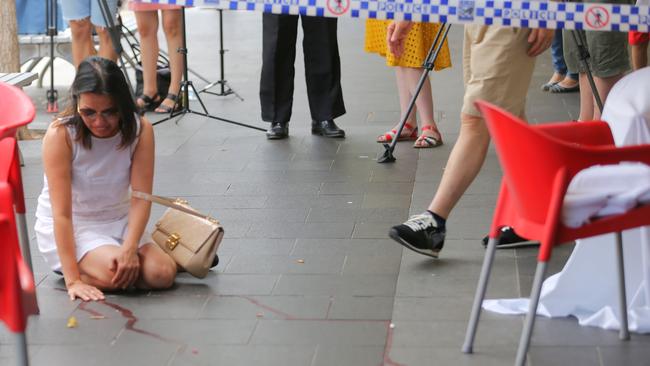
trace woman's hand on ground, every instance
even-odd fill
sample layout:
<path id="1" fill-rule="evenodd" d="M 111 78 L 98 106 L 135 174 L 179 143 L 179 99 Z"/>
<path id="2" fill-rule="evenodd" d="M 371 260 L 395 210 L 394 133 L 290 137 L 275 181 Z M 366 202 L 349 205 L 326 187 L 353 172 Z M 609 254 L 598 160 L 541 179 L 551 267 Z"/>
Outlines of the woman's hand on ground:
<path id="1" fill-rule="evenodd" d="M 105 299 L 104 294 L 97 288 L 91 285 L 87 284 L 80 280 L 76 280 L 71 283 L 66 285 L 69 296 L 71 301 L 76 300 L 74 299 L 79 298 L 84 301 L 99 301 Z"/>
<path id="2" fill-rule="evenodd" d="M 137 253 L 137 249 L 133 249 L 127 248 L 123 245 L 119 255 L 113 258 L 113 268 L 111 268 L 115 273 L 111 281 L 113 285 L 119 288 L 125 289 L 130 286 L 133 285 L 138 278 L 140 270 L 140 264 L 139 257 Z"/>

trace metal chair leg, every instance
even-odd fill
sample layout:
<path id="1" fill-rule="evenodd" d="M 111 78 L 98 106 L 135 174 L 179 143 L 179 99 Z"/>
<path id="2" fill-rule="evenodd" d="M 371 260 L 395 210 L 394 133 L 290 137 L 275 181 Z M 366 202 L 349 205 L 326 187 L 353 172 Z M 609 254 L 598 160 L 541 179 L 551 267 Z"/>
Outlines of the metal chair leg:
<path id="1" fill-rule="evenodd" d="M 532 287 L 531 292 L 528 315 L 527 313 L 524 326 L 521 336 L 518 348 L 515 364 L 517 366 L 524 366 L 533 330 L 536 317 L 536 313 L 541 293 L 541 290 L 545 275 L 547 264 L 546 262 L 538 262 Z"/>
<path id="2" fill-rule="evenodd" d="M 616 232 L 616 246 L 617 268 L 618 278 L 620 319 L 620 327 L 619 338 L 622 340 L 630 340 L 628 325 L 627 306 L 626 295 L 623 252 L 622 243 L 622 232 Z"/>
<path id="3" fill-rule="evenodd" d="M 16 358 L 17 362 L 16 365 L 21 366 L 28 366 L 29 364 L 27 347 L 26 332 L 16 333 L 16 352 L 17 350 Z"/>
<path id="4" fill-rule="evenodd" d="M 29 238 L 25 214 L 16 213 L 15 215 L 18 228 L 18 236 L 22 255 L 25 262 L 33 274 L 33 268 L 30 249 L 29 242 Z"/>
<path id="5" fill-rule="evenodd" d="M 481 273 L 479 279 L 468 326 L 466 332 L 465 340 L 462 348 L 462 352 L 467 353 L 473 353 L 473 346 L 481 311 L 482 303 L 484 299 L 496 250 L 497 238 L 491 238 L 489 241 L 483 263 Z"/>

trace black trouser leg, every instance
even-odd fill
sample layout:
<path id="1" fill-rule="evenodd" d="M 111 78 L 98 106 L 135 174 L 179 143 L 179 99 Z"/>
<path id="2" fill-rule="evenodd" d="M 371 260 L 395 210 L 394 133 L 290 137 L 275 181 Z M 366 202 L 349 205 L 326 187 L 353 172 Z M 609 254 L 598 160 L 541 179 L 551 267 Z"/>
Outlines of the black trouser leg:
<path id="1" fill-rule="evenodd" d="M 336 118 L 344 114 L 345 110 L 340 79 L 341 75 L 340 62 L 337 38 L 337 19 L 333 18 L 313 17 L 303 16 L 301 19 L 304 36 L 303 44 L 306 82 L 311 115 L 313 120 L 322 121 Z"/>
<path id="2" fill-rule="evenodd" d="M 295 48 L 297 33 L 297 26 L 298 16 L 290 15 L 265 14 L 263 16 L 263 61 L 260 85 L 260 96 L 262 120 L 269 122 L 288 122 L 291 117 L 295 73 L 294 64 L 296 52 Z"/>

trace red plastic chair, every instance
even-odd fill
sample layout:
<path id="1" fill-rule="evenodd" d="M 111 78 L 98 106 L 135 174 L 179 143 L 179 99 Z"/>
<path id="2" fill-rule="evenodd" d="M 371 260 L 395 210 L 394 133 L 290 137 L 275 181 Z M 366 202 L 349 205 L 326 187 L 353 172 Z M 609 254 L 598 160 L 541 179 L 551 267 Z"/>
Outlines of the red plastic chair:
<path id="1" fill-rule="evenodd" d="M 633 146 L 619 148 L 615 147 L 609 126 L 605 122 L 560 123 L 532 126 L 503 110 L 486 102 L 478 102 L 477 105 L 485 119 L 496 149 L 503 171 L 503 179 L 489 235 L 489 240 L 463 347 L 463 352 L 471 353 L 484 297 L 501 227 L 512 226 L 520 236 L 541 242 L 538 257 L 538 263 L 531 293 L 530 304 L 517 352 L 516 365 L 524 365 L 533 328 L 542 285 L 547 265 L 554 247 L 574 240 L 613 232 L 617 233 L 617 255 L 621 327 L 620 339 L 629 339 L 622 250 L 621 231 L 650 224 L 650 205 L 640 206 L 624 214 L 602 218 L 574 229 L 564 226 L 560 220 L 564 199 L 569 183 L 578 172 L 591 166 L 602 164 L 617 164 L 623 161 L 636 161 L 650 164 L 650 145 Z"/>
<path id="2" fill-rule="evenodd" d="M 15 333 L 17 337 L 17 365 L 28 365 L 27 345 L 25 333 L 28 315 L 38 313 L 33 275 L 23 260 L 19 249 L 12 204 L 12 193 L 9 184 L 0 181 L 0 237 L 2 237 L 2 255 L 0 255 L 0 318 L 6 325 L 10 332 Z"/>
<path id="3" fill-rule="evenodd" d="M 35 108 L 29 97 L 20 89 L 4 83 L 0 83 L 0 124 L 0 140 L 7 138 L 14 138 L 19 127 L 26 125 L 32 121 L 35 115 Z M 0 155 L 10 154 L 14 162 L 10 165 L 0 165 L 0 177 L 8 173 L 8 180 L 0 178 L 1 181 L 8 181 L 13 188 L 14 196 L 14 201 L 19 230 L 19 236 L 22 252 L 27 264 L 33 270 L 30 251 L 29 250 L 29 239 L 25 215 L 26 211 L 25 208 L 23 188 L 20 169 L 20 155 L 17 144 L 14 144 L 14 148 L 12 149 L 6 147 L 0 148 Z M 11 170 L 5 170 L 6 167 Z"/>
<path id="4" fill-rule="evenodd" d="M 34 119 L 35 113 L 35 108 L 30 98 L 19 88 L 0 82 L 0 111 L 3 111 L 0 114 L 0 139 L 7 137 L 15 137 L 18 128 L 27 125 Z"/>

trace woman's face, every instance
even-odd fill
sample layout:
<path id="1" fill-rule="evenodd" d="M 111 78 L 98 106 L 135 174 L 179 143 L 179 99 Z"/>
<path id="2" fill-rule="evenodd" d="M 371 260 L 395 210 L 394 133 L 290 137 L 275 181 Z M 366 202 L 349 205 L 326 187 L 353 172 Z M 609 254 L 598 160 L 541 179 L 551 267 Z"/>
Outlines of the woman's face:
<path id="1" fill-rule="evenodd" d="M 87 92 L 80 94 L 78 102 L 78 111 L 84 123 L 93 135 L 100 138 L 112 137 L 118 133 L 120 116 L 119 110 L 111 97 L 107 95 Z"/>

